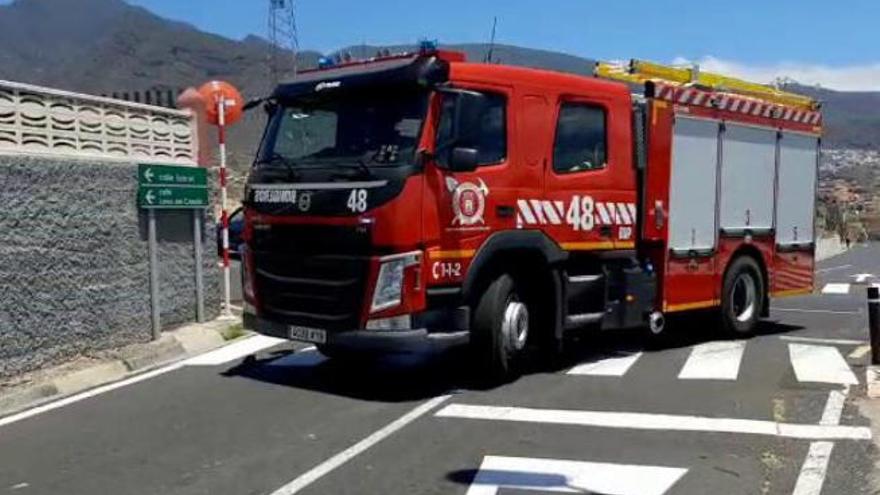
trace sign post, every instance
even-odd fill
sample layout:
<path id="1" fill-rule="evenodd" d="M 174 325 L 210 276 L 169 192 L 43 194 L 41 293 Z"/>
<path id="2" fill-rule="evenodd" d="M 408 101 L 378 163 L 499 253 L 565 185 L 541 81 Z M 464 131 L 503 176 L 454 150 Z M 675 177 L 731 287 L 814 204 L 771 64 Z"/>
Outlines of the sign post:
<path id="1" fill-rule="evenodd" d="M 207 120 L 218 127 L 220 171 L 221 219 L 220 217 L 222 244 L 224 280 L 224 301 L 222 317 L 233 318 L 231 307 L 231 280 L 229 250 L 229 221 L 227 199 L 227 168 L 226 127 L 238 121 L 243 114 L 244 104 L 243 98 L 237 89 L 228 83 L 221 81 L 211 81 L 199 88 L 199 93 L 206 102 Z"/>
<path id="2" fill-rule="evenodd" d="M 147 164 L 140 164 L 138 171 L 138 189 L 137 198 L 139 208 L 147 210 L 148 222 L 148 244 L 150 267 L 152 339 L 157 340 L 161 337 L 159 277 L 156 210 L 165 209 L 191 209 L 193 216 L 193 228 L 195 249 L 196 277 L 197 319 L 204 322 L 204 302 L 202 265 L 201 232 L 202 210 L 208 206 L 207 172 L 203 168 Z"/>

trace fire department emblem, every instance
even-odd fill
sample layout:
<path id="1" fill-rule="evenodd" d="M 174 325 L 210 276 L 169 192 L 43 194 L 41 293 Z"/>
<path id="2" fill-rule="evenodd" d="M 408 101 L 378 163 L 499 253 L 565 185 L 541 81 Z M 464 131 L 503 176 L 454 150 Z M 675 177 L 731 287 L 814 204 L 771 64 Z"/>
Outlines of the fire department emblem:
<path id="1" fill-rule="evenodd" d="M 452 225 L 470 226 L 478 224 L 484 224 L 485 200 L 489 193 L 489 189 L 483 181 L 479 179 L 477 184 L 470 182 L 464 182 L 460 183 L 453 178 L 450 177 L 446 179 L 447 188 L 452 194 L 452 206 L 455 217 L 453 218 Z"/>

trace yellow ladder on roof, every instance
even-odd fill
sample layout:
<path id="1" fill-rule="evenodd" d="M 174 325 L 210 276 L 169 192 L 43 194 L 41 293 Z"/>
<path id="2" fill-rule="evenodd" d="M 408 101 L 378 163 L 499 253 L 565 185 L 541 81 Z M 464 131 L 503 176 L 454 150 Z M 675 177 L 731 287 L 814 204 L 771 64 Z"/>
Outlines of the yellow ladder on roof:
<path id="1" fill-rule="evenodd" d="M 819 106 L 818 102 L 809 97 L 777 89 L 767 85 L 759 84 L 728 76 L 700 71 L 698 66 L 688 67 L 676 67 L 640 60 L 634 59 L 626 66 L 619 64 L 603 62 L 598 63 L 595 72 L 596 76 L 625 82 L 641 84 L 647 81 L 658 81 L 680 85 L 690 84 L 699 87 L 703 87 L 718 91 L 736 93 L 782 104 L 815 111 Z"/>

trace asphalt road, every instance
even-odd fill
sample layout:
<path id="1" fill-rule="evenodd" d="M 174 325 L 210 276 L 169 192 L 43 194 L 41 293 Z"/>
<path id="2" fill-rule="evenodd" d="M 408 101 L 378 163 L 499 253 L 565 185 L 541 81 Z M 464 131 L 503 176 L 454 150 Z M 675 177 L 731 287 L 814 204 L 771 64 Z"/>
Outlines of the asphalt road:
<path id="1" fill-rule="evenodd" d="M 216 494 L 330 493 L 409 494 L 460 493 L 477 494 L 530 492 L 722 494 L 791 493 L 875 493 L 866 479 L 877 454 L 852 399 L 864 393 L 865 283 L 852 275 L 879 271 L 880 247 L 861 247 L 819 265 L 819 285 L 838 292 L 778 300 L 759 335 L 745 341 L 715 341 L 712 320 L 693 317 L 680 322 L 675 336 L 657 343 L 636 332 L 586 336 L 555 370 L 536 368 L 514 382 L 487 390 L 471 386 L 460 352 L 348 365 L 325 358 L 312 348 L 257 337 L 101 393 L 86 394 L 62 406 L 36 414 L 0 419 L 0 493 L 45 494 L 131 493 Z M 245 363 L 242 358 L 257 348 L 257 362 Z"/>

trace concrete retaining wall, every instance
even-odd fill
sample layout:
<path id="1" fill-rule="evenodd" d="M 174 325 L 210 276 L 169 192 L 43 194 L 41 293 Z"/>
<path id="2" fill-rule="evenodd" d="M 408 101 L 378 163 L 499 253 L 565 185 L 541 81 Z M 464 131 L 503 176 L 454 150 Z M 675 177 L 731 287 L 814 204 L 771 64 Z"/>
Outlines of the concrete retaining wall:
<path id="1" fill-rule="evenodd" d="M 14 156 L 0 156 L 0 378 L 54 364 L 94 351 L 150 340 L 149 262 L 146 238 L 146 217 L 136 206 L 137 164 Z M 159 212 L 160 276 L 163 325 L 168 328 L 195 320 L 194 261 L 190 213 Z M 218 314 L 220 298 L 220 275 L 218 270 L 212 217 L 205 216 L 204 267 L 207 317 Z"/>
<path id="2" fill-rule="evenodd" d="M 825 237 L 819 238 L 816 244 L 815 255 L 816 261 L 820 261 L 844 253 L 847 249 L 845 244 L 839 237 L 835 235 L 830 237 Z"/>

